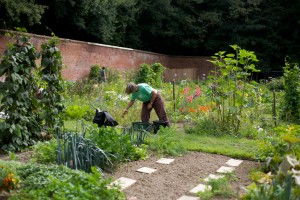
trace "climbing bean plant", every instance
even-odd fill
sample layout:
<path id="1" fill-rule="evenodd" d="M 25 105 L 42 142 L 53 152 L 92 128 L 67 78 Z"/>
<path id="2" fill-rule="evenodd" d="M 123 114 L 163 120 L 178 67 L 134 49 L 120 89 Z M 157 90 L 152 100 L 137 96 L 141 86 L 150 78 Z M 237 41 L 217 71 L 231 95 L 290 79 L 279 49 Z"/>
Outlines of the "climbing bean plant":
<path id="1" fill-rule="evenodd" d="M 43 93 L 44 114 L 43 116 L 45 120 L 46 126 L 48 128 L 48 132 L 54 134 L 54 131 L 63 125 L 62 114 L 64 107 L 64 99 L 62 95 L 64 88 L 63 81 L 61 75 L 61 71 L 63 66 L 62 61 L 62 56 L 60 51 L 57 46 L 59 45 L 59 41 L 57 37 L 54 37 L 46 43 L 42 44 L 42 49 L 41 53 L 42 57 L 41 62 L 41 68 L 40 72 L 42 79 L 46 82 L 46 87 Z"/>
<path id="2" fill-rule="evenodd" d="M 293 123 L 300 123 L 300 69 L 298 64 L 296 63 L 291 64 L 287 62 L 286 63 L 284 68 L 284 73 L 283 77 L 284 83 L 284 89 L 285 91 L 283 109 L 281 114 L 282 118 L 289 121 Z"/>
<path id="3" fill-rule="evenodd" d="M 9 117 L 2 123 L 0 123 L 0 128 L 2 149 L 15 151 L 27 146 L 33 145 L 38 138 L 41 128 L 40 118 L 37 112 L 37 100 L 33 97 L 37 87 L 32 72 L 37 67 L 35 61 L 39 56 L 36 51 L 36 49 L 29 41 L 29 37 L 23 34 L 13 36 L 17 38 L 15 43 L 9 45 L 4 54 L 0 66 L 0 76 L 6 76 L 5 81 L 2 87 L 4 92 L 1 104 L 0 111 L 4 111 Z"/>
<path id="4" fill-rule="evenodd" d="M 258 61 L 254 52 L 245 50 L 236 45 L 231 45 L 236 54 L 227 54 L 223 51 L 216 53 L 211 61 L 215 66 L 216 68 L 213 75 L 209 77 L 212 84 L 212 89 L 210 95 L 211 100 L 214 104 L 214 115 L 211 116 L 217 123 L 223 131 L 229 131 L 235 134 L 238 134 L 243 116 L 243 112 L 245 108 L 254 102 L 255 92 L 255 82 L 249 83 L 249 78 L 253 72 L 257 72 L 260 71 L 256 69 L 254 63 Z"/>

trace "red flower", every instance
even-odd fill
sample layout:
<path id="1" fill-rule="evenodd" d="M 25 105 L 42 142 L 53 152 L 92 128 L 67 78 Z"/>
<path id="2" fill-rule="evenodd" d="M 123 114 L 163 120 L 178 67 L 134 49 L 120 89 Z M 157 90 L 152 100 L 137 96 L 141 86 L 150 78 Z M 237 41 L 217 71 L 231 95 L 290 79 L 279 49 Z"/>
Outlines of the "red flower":
<path id="1" fill-rule="evenodd" d="M 192 102 L 194 97 L 192 96 L 186 96 L 187 101 L 189 101 L 191 103 Z"/>

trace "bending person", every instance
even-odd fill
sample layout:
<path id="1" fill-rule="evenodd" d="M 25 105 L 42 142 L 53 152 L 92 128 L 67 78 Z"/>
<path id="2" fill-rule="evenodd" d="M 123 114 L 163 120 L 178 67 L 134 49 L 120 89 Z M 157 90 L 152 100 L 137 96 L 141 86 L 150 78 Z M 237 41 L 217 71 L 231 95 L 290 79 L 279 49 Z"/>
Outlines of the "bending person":
<path id="1" fill-rule="evenodd" d="M 154 89 L 150 86 L 148 84 L 144 83 L 136 84 L 131 82 L 129 83 L 128 83 L 125 91 L 127 95 L 131 94 L 131 99 L 123 113 L 123 116 L 128 113 L 128 109 L 133 105 L 136 99 L 141 101 L 143 102 L 142 106 L 141 119 L 142 122 L 149 123 L 150 119 L 150 114 L 153 107 L 158 117 L 160 122 L 165 124 L 166 126 L 170 126 L 170 123 L 167 117 L 166 110 L 161 95 Z"/>

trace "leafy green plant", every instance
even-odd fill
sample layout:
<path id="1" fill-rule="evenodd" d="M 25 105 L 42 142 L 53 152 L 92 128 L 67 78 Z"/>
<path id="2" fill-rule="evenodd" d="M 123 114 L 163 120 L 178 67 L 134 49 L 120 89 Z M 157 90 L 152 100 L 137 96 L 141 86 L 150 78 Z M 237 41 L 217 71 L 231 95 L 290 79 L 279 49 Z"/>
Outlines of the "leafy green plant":
<path id="1" fill-rule="evenodd" d="M 162 85 L 162 79 L 163 73 L 165 68 L 159 63 L 155 63 L 151 65 L 147 64 L 141 64 L 137 73 L 135 82 L 138 83 L 147 83 L 153 86 L 154 87 L 158 87 L 159 89 Z"/>
<path id="2" fill-rule="evenodd" d="M 258 152 L 258 158 L 259 158 L 266 161 L 267 157 L 272 158 L 272 162 L 274 166 L 270 166 L 270 168 L 277 170 L 279 164 L 282 160 L 285 155 L 287 154 L 291 154 L 297 157 L 298 158 L 300 158 L 300 144 L 299 140 L 300 136 L 300 129 L 299 125 L 291 125 L 289 126 L 279 126 L 261 135 L 257 140 L 259 145 Z"/>
<path id="3" fill-rule="evenodd" d="M 165 128 L 161 126 L 157 134 L 150 136 L 148 142 L 146 139 L 146 144 L 148 144 L 150 149 L 154 151 L 159 154 L 165 154 L 173 156 L 177 156 L 181 155 L 186 152 L 186 150 L 183 145 L 180 139 L 181 138 L 176 137 L 176 134 L 173 133 L 177 131 L 176 130 L 175 127 L 165 127 Z"/>
<path id="4" fill-rule="evenodd" d="M 37 67 L 35 62 L 38 56 L 36 49 L 29 41 L 29 37 L 25 35 L 21 34 L 16 36 L 16 43 L 9 45 L 2 58 L 0 66 L 0 76 L 7 76 L 3 85 L 3 90 L 6 91 L 2 96 L 0 110 L 5 112 L 9 117 L 5 119 L 4 123 L 0 123 L 0 136 L 2 147 L 2 149 L 7 150 L 15 151 L 34 144 L 39 137 L 42 125 L 40 116 L 38 112 L 39 110 L 37 101 L 34 95 L 37 88 L 37 85 L 31 72 Z"/>
<path id="5" fill-rule="evenodd" d="M 33 149 L 32 160 L 39 163 L 46 164 L 50 163 L 55 164 L 56 162 L 56 157 L 57 143 L 56 139 L 54 139 L 47 141 L 43 142 L 39 142 L 35 144 L 32 148 Z"/>
<path id="6" fill-rule="evenodd" d="M 155 63 L 151 65 L 151 67 L 154 73 L 155 73 L 153 78 L 154 80 L 155 85 L 154 86 L 158 88 L 161 88 L 162 86 L 163 79 L 162 81 L 164 70 L 165 72 L 165 67 L 160 63 Z"/>
<path id="7" fill-rule="evenodd" d="M 285 91 L 283 108 L 281 114 L 282 118 L 292 123 L 300 123 L 300 73 L 300 69 L 298 64 L 296 63 L 291 64 L 287 62 L 284 68 L 284 73 L 283 77 L 284 81 L 284 87 Z"/>
<path id="8" fill-rule="evenodd" d="M 215 197 L 219 197 L 223 199 L 232 198 L 234 195 L 232 191 L 231 186 L 230 184 L 233 178 L 232 178 L 233 176 L 228 175 L 224 176 L 224 177 L 216 179 L 209 179 L 206 184 L 211 189 L 207 190 L 204 192 L 200 192 L 197 194 L 201 199 L 206 200 L 211 199 Z"/>
<path id="9" fill-rule="evenodd" d="M 86 116 L 88 112 L 89 106 L 85 105 L 81 106 L 77 105 L 72 105 L 68 106 L 65 110 L 65 119 L 81 119 L 85 116 Z"/>
<path id="10" fill-rule="evenodd" d="M 219 136 L 223 134 L 223 132 L 218 128 L 220 127 L 216 126 L 216 122 L 211 119 L 212 118 L 206 117 L 202 117 L 204 118 L 199 119 L 194 126 L 185 126 L 185 132 L 188 134 L 206 135 L 210 135 Z"/>
<path id="11" fill-rule="evenodd" d="M 62 56 L 60 51 L 58 48 L 59 41 L 57 37 L 54 37 L 47 42 L 49 43 L 45 43 L 41 45 L 42 50 L 41 53 L 42 57 L 41 62 L 41 69 L 40 71 L 42 79 L 45 81 L 46 86 L 43 92 L 43 98 L 42 100 L 44 107 L 43 106 L 45 124 L 48 129 L 48 132 L 54 134 L 54 131 L 63 125 L 62 116 L 62 112 L 64 109 L 64 99 L 62 95 L 64 88 L 63 81 L 61 75 L 61 71 L 63 66 L 62 63 Z"/>
<path id="12" fill-rule="evenodd" d="M 279 78 L 273 78 L 269 81 L 266 84 L 266 86 L 269 90 L 274 91 L 272 90 L 279 91 L 284 90 L 283 78 L 281 77 Z"/>
<path id="13" fill-rule="evenodd" d="M 141 64 L 139 67 L 139 69 L 137 73 L 135 82 L 138 83 L 147 83 L 151 85 L 154 83 L 154 73 L 150 65 L 148 64 Z"/>
<path id="14" fill-rule="evenodd" d="M 92 64 L 89 75 L 89 80 L 94 80 L 92 81 L 99 82 L 100 80 L 100 76 L 101 66 L 97 64 L 93 65 Z"/>
<path id="15" fill-rule="evenodd" d="M 90 127 L 90 130 L 87 130 L 87 134 L 89 135 L 89 138 L 97 144 L 97 146 L 104 150 L 104 151 L 114 155 L 115 156 L 111 158 L 113 163 L 117 165 L 122 162 L 134 160 L 138 160 L 141 156 L 145 156 L 143 152 L 141 147 L 137 150 L 133 145 L 130 140 L 130 136 L 127 134 L 118 133 L 114 127 L 106 127 L 96 128 Z"/>
<path id="16" fill-rule="evenodd" d="M 295 184 L 293 180 L 293 174 L 289 173 L 285 175 L 281 173 L 275 175 L 265 174 L 261 175 L 259 180 L 253 183 L 249 186 L 246 188 L 246 192 L 243 196 L 242 194 L 241 200 L 262 200 L 260 199 L 269 200 L 281 200 L 286 199 L 291 200 L 295 200 L 299 199 L 300 191 L 300 187 L 295 185 Z"/>
<path id="17" fill-rule="evenodd" d="M 116 199 L 125 200 L 126 198 L 124 194 L 119 189 L 109 185 L 111 181 L 110 179 L 106 179 L 93 167 L 90 174 L 79 170 L 72 170 L 64 166 L 50 165 L 49 166 L 31 163 L 20 166 L 17 170 L 22 180 L 22 188 L 12 195 L 10 199 L 20 200 L 31 199 L 35 200 L 40 199 L 76 199 L 107 200 Z"/>
<path id="18" fill-rule="evenodd" d="M 57 164 L 61 165 L 61 164 L 65 165 L 70 168 L 75 169 L 80 169 L 90 173 L 91 167 L 94 166 L 104 169 L 113 164 L 110 159 L 113 155 L 98 147 L 95 142 L 89 139 L 84 137 L 85 135 L 85 131 L 81 134 L 70 132 L 66 132 L 62 133 L 57 130 L 56 134 L 57 134 Z"/>
<path id="19" fill-rule="evenodd" d="M 258 61 L 254 52 L 249 51 L 242 49 L 236 45 L 230 45 L 235 50 L 235 54 L 226 54 L 226 56 L 224 51 L 216 53 L 215 56 L 212 56 L 213 60 L 211 61 L 216 67 L 214 74 L 208 77 L 212 85 L 211 91 L 209 92 L 211 100 L 214 104 L 214 110 L 215 115 L 212 115 L 213 118 L 217 123 L 220 127 L 222 131 L 232 132 L 234 134 L 238 134 L 240 129 L 242 119 L 244 118 L 244 110 L 249 104 L 248 102 L 255 98 L 255 81 L 250 84 L 248 83 L 248 79 L 251 75 L 252 72 L 256 72 L 260 71 L 256 69 L 254 63 Z"/>

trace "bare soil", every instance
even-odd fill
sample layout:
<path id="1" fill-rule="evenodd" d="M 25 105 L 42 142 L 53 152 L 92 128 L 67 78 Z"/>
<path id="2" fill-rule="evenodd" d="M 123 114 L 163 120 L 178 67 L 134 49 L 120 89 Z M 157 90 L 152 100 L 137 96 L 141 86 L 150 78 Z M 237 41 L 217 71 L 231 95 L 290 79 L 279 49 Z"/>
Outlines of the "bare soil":
<path id="1" fill-rule="evenodd" d="M 175 161 L 168 165 L 156 163 L 156 161 L 162 157 L 152 156 L 146 160 L 141 160 L 122 164 L 114 173 L 105 175 L 111 177 L 115 180 L 121 177 L 131 178 L 138 181 L 135 184 L 122 191 L 126 194 L 128 200 L 175 200 L 184 195 L 191 196 L 196 196 L 188 192 L 197 185 L 204 182 L 200 180 L 205 178 L 210 174 L 217 174 L 216 171 L 222 166 L 226 166 L 226 162 L 231 158 L 226 156 L 199 152 L 190 152 L 180 157 L 174 157 Z M 237 179 L 231 183 L 231 188 L 235 195 L 236 196 L 230 199 L 237 199 L 237 196 L 243 192 L 242 187 L 249 185 L 251 181 L 248 175 L 251 170 L 257 169 L 262 166 L 260 163 L 244 160 L 241 165 L 237 167 L 234 173 Z M 19 153 L 17 155 L 19 162 L 28 162 L 31 158 L 32 151 Z M 148 174 L 137 172 L 136 170 L 143 167 L 147 167 L 157 169 L 154 173 Z M 8 156 L 4 154 L 0 154 L 0 159 L 5 160 L 9 160 Z M 214 200 L 225 199 L 221 197 L 216 197 Z"/>
<path id="2" fill-rule="evenodd" d="M 222 166 L 226 166 L 226 162 L 231 158 L 229 157 L 220 155 L 197 152 L 190 152 L 180 157 L 176 157 L 174 162 L 168 165 L 156 163 L 159 157 L 153 156 L 146 160 L 142 160 L 123 164 L 112 176 L 113 176 L 115 180 L 121 177 L 131 178 L 138 181 L 135 184 L 129 187 L 124 190 L 128 200 L 175 200 L 184 195 L 191 196 L 196 196 L 188 192 L 201 183 L 203 183 L 202 179 L 206 178 L 210 174 L 217 174 L 216 171 Z M 237 178 L 238 179 L 230 184 L 235 195 L 234 199 L 243 192 L 242 187 L 249 185 L 251 181 L 248 175 L 251 170 L 259 168 L 261 165 L 256 162 L 244 160 L 241 165 L 237 167 L 234 173 Z M 143 167 L 147 167 L 157 169 L 154 173 L 148 174 L 137 172 L 136 170 Z M 225 198 L 217 197 L 213 199 L 223 199 Z"/>

